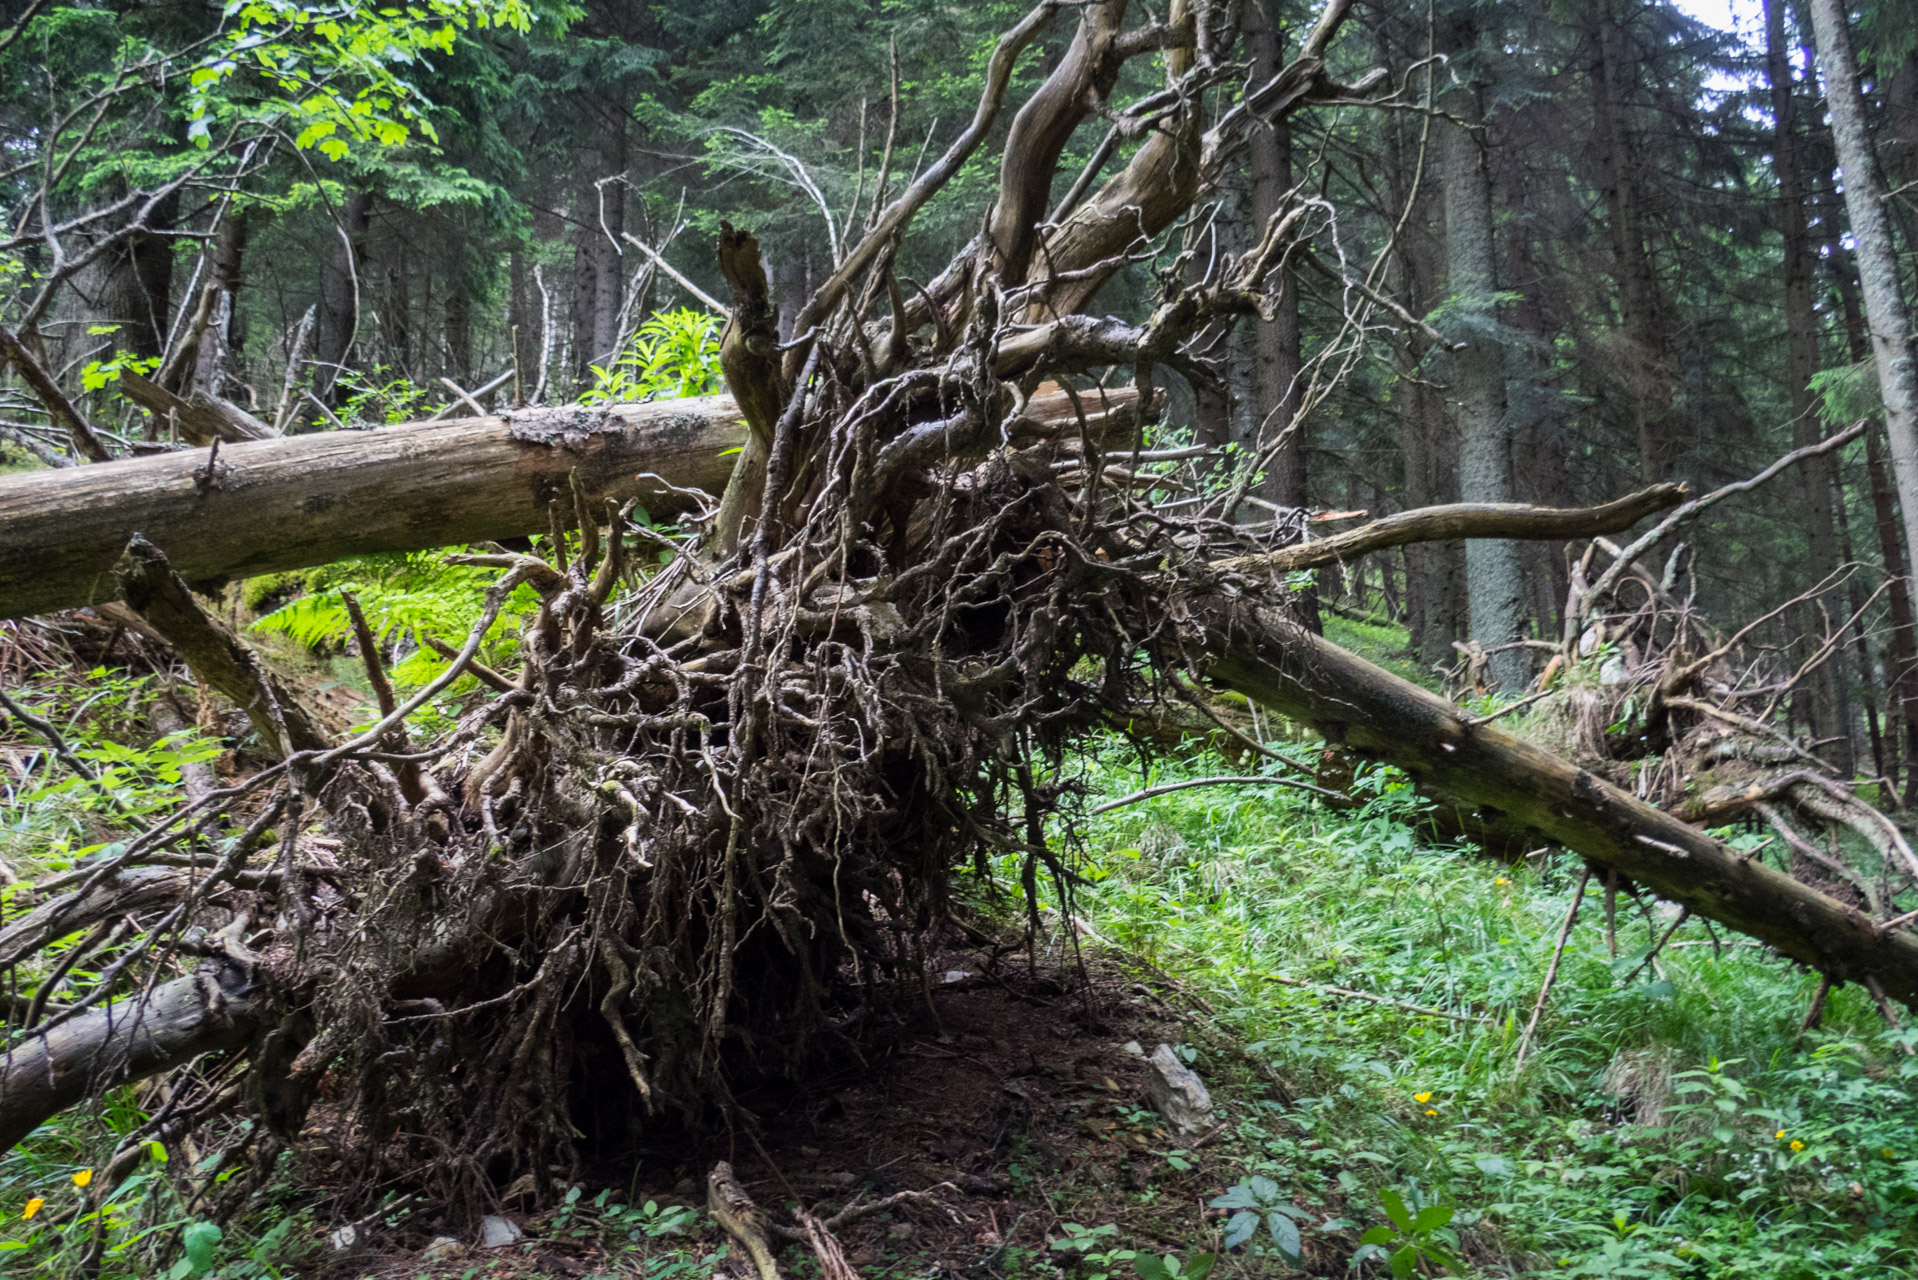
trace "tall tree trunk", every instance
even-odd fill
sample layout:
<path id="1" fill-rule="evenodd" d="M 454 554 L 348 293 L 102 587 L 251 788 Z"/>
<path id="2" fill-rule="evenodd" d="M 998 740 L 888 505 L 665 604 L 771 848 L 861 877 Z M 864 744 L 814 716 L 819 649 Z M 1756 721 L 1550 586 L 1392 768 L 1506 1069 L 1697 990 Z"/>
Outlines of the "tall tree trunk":
<path id="1" fill-rule="evenodd" d="M 1393 336 L 1395 375 L 1390 392 L 1405 473 L 1400 506 L 1417 508 L 1456 500 L 1456 438 L 1445 420 L 1427 372 L 1421 367 L 1430 343 L 1412 330 L 1396 329 Z M 1423 182 L 1416 191 L 1416 137 L 1408 137 L 1408 117 L 1395 113 L 1385 122 L 1385 181 L 1393 208 L 1414 210 L 1387 263 L 1387 284 L 1393 297 L 1412 314 L 1424 315 L 1436 301 L 1436 248 L 1428 228 Z M 1410 647 L 1424 670 L 1453 661 L 1452 642 L 1461 637 L 1459 595 L 1464 550 L 1457 544 L 1427 543 L 1404 548 L 1406 625 Z M 1387 65 L 1392 61 L 1390 51 L 1381 46 L 1377 60 Z"/>
<path id="2" fill-rule="evenodd" d="M 456 274 L 450 281 L 444 307 L 445 341 L 447 376 L 463 387 L 470 388 L 473 368 L 471 318 L 472 309 L 470 293 Z"/>
<path id="3" fill-rule="evenodd" d="M 1507 410 L 1503 345 L 1489 330 L 1497 318 L 1495 252 L 1490 178 L 1478 141 L 1466 127 L 1442 123 L 1438 128 L 1449 290 L 1454 302 L 1472 315 L 1472 327 L 1452 354 L 1454 393 L 1460 429 L 1459 482 L 1463 502 L 1505 502 L 1513 500 L 1513 462 Z M 1525 649 L 1509 646 L 1520 637 L 1524 615 L 1523 571 L 1518 546 L 1513 542 L 1488 540 L 1468 542 L 1465 553 L 1470 640 L 1490 654 L 1488 676 L 1494 687 L 1512 694 L 1529 682 L 1530 666 Z M 1453 72 L 1467 81 L 1444 96 L 1445 108 L 1458 119 L 1475 124 L 1483 120 L 1482 42 L 1472 21 L 1457 16 L 1445 26 L 1447 50 L 1455 55 Z"/>
<path id="4" fill-rule="evenodd" d="M 583 149 L 580 154 L 581 183 L 573 206 L 570 233 L 574 251 L 571 326 L 573 346 L 572 371 L 577 383 L 590 383 L 590 367 L 599 361 L 594 342 L 600 282 L 599 251 L 603 238 L 598 228 L 599 192 L 595 181 L 600 174 L 602 151 L 595 147 Z"/>
<path id="5" fill-rule="evenodd" d="M 1672 410 L 1674 388 L 1669 327 L 1665 308 L 1646 243 L 1640 216 L 1640 202 L 1632 175 L 1636 162 L 1619 101 L 1620 77 L 1630 61 L 1609 8 L 1611 0 L 1598 0 L 1587 14 L 1586 29 L 1595 57 L 1591 77 L 1596 168 L 1606 207 L 1622 321 L 1636 367 L 1626 377 L 1625 390 L 1634 411 L 1640 479 L 1647 483 L 1665 480 L 1673 474 L 1677 453 Z"/>
<path id="6" fill-rule="evenodd" d="M 1888 607 L 1892 625 L 1888 654 L 1888 683 L 1892 693 L 1891 710 L 1895 713 L 1889 731 L 1887 774 L 1898 782 L 1901 752 L 1908 771 L 1900 791 L 1907 795 L 1912 782 L 1918 779 L 1918 624 L 1915 619 L 1898 504 L 1880 430 L 1876 424 L 1866 433 L 1866 459 L 1876 531 L 1888 584 Z M 1852 362 L 1860 365 L 1871 358 L 1871 347 L 1859 298 L 1854 265 L 1839 236 L 1840 222 L 1834 211 L 1823 219 L 1827 234 L 1828 263 L 1838 293 Z M 1830 192 L 1833 205 L 1838 195 Z"/>
<path id="7" fill-rule="evenodd" d="M 366 190 L 351 191 L 342 206 L 336 234 L 339 238 L 330 261 L 323 292 L 315 351 L 316 368 L 314 391 L 322 400 L 332 401 L 334 387 L 356 340 L 365 285 L 366 240 L 373 207 L 373 195 Z"/>
<path id="8" fill-rule="evenodd" d="M 1765 0 L 1767 63 L 1774 120 L 1773 165 L 1779 181 L 1780 219 L 1783 243 L 1783 297 L 1787 336 L 1786 369 L 1795 448 L 1805 448 L 1822 438 L 1817 398 L 1809 385 L 1819 368 L 1818 327 L 1812 292 L 1814 257 L 1807 217 L 1808 193 L 1798 131 L 1795 86 L 1785 28 L 1785 0 Z M 1807 459 L 1799 468 L 1807 545 L 1807 575 L 1814 583 L 1826 579 L 1839 565 L 1832 504 L 1838 477 L 1830 454 Z M 1840 767 L 1849 773 L 1854 765 L 1853 719 L 1841 664 L 1829 660 L 1817 672 L 1811 709 L 1815 738 L 1838 738 L 1841 746 Z M 1818 643 L 1815 630 L 1809 628 L 1801 648 Z"/>
<path id="9" fill-rule="evenodd" d="M 1843 177 L 1845 202 L 1852 233 L 1860 286 L 1885 413 L 1893 474 L 1902 511 L 1907 565 L 1918 555 L 1918 365 L 1911 348 L 1911 325 L 1901 289 L 1885 194 L 1878 180 L 1859 91 L 1846 16 L 1840 0 L 1811 0 L 1810 7 L 1839 167 Z"/>
<path id="10" fill-rule="evenodd" d="M 1303 362 L 1299 299 L 1295 280 L 1277 280 L 1278 300 L 1271 319 L 1254 320 L 1251 418 L 1255 435 L 1246 445 L 1255 450 L 1283 437 L 1283 443 L 1268 465 L 1260 496 L 1280 507 L 1299 509 L 1309 506 L 1306 440 L 1300 416 Z M 1255 131 L 1248 149 L 1251 220 L 1247 238 L 1255 242 L 1268 221 L 1279 212 L 1293 185 L 1291 128 L 1284 120 L 1269 128 Z M 1286 63 L 1275 0 L 1247 0 L 1243 13 L 1255 81 L 1276 75 Z M 1322 630 L 1316 590 L 1301 593 L 1301 619 L 1314 633 Z"/>
<path id="11" fill-rule="evenodd" d="M 602 143 L 601 170 L 609 178 L 600 185 L 592 218 L 597 278 L 594 299 L 592 342 L 594 363 L 606 363 L 616 355 L 620 340 L 620 315 L 625 292 L 624 259 L 616 240 L 625 227 L 626 186 L 619 176 L 626 170 L 627 118 L 624 111 L 615 112 Z"/>
<path id="12" fill-rule="evenodd" d="M 211 260 L 209 287 L 216 291 L 208 324 L 198 340 L 191 383 L 193 389 L 211 396 L 222 396 L 230 357 L 239 344 L 237 295 L 244 281 L 245 253 L 252 229 L 253 212 L 245 207 L 229 209 L 222 221 Z"/>

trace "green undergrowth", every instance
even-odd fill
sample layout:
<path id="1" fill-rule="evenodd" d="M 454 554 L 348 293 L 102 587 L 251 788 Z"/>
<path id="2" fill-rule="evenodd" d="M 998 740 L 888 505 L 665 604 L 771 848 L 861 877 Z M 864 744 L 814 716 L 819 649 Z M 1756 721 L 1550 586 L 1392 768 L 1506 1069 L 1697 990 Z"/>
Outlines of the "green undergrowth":
<path id="1" fill-rule="evenodd" d="M 1400 775 L 1381 769 L 1361 776 L 1364 804 L 1343 812 L 1281 787 L 1207 787 L 1165 794 L 1082 823 L 1077 842 L 1089 882 L 1075 903 L 1094 931 L 1161 978 L 1171 1004 L 1210 1010 L 1219 1045 L 1199 1067 L 1256 1097 L 1275 1079 L 1292 1098 L 1256 1103 L 1238 1124 L 1250 1175 L 1269 1179 L 1291 1210 L 1304 1210 L 1318 1256 L 1370 1254 L 1360 1273 L 1439 1274 L 1436 1258 L 1390 1221 L 1390 1196 L 1451 1210 L 1430 1241 L 1462 1253 L 1475 1274 L 1725 1278 L 1918 1277 L 1918 1061 L 1904 1051 L 1918 1036 L 1890 1031 L 1857 987 L 1834 991 L 1819 1030 L 1798 1032 L 1818 979 L 1744 940 L 1689 921 L 1649 966 L 1640 964 L 1675 915 L 1667 905 L 1616 899 L 1616 959 L 1608 946 L 1604 892 L 1594 879 L 1522 1070 L 1518 1050 L 1579 875 L 1577 860 L 1558 854 L 1513 867 L 1420 834 L 1420 803 Z M 1090 759 L 1087 780 L 1102 797 L 1223 770 L 1203 757 L 1148 774 L 1116 747 Z M 1276 1255 L 1245 1274 L 1289 1274 Z M 1253 1264 L 1224 1257 L 1219 1275 Z"/>
<path id="2" fill-rule="evenodd" d="M 1351 617 L 1324 609 L 1321 614 L 1323 634 L 1327 640 L 1409 681 L 1434 692 L 1441 692 L 1440 682 L 1434 672 L 1421 666 L 1409 645 L 1409 635 L 1403 627 L 1379 619 Z"/>

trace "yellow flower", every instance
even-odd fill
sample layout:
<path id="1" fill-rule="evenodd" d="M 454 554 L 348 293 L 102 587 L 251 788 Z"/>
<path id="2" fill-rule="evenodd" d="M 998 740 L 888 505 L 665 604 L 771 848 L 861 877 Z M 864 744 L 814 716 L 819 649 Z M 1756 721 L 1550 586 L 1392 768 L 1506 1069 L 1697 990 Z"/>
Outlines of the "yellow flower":
<path id="1" fill-rule="evenodd" d="M 1427 1091 L 1418 1093 L 1414 1095 L 1415 1102 L 1422 1104 L 1429 1102 L 1433 1096 L 1433 1092 Z"/>
<path id="2" fill-rule="evenodd" d="M 1887 1147 L 1882 1149 L 1883 1156 L 1887 1159 L 1896 1159 L 1895 1154 L 1892 1148 Z"/>
<path id="3" fill-rule="evenodd" d="M 91 1180 L 93 1171 L 89 1168 L 80 1171 L 73 1175 L 72 1180 L 77 1187 L 84 1188 L 88 1186 Z"/>
<path id="4" fill-rule="evenodd" d="M 1784 1140 L 1787 1136 L 1787 1130 L 1781 1129 L 1775 1133 L 1775 1138 L 1778 1140 Z"/>
<path id="5" fill-rule="evenodd" d="M 1436 1117 L 1439 1113 L 1433 1109 L 1427 1109 L 1424 1114 L 1429 1117 Z"/>
<path id="6" fill-rule="evenodd" d="M 1805 1144 L 1799 1140 L 1793 1140 L 1790 1144 L 1790 1149 L 1794 1152 L 1799 1152 L 1805 1149 Z"/>
<path id="7" fill-rule="evenodd" d="M 1506 877 L 1498 877 L 1495 881 L 1495 885 L 1503 886 L 1507 885 L 1511 882 Z"/>
<path id="8" fill-rule="evenodd" d="M 45 1203 L 44 1198 L 35 1196 L 26 1202 L 22 1215 L 23 1219 L 32 1219 L 39 1211 Z"/>

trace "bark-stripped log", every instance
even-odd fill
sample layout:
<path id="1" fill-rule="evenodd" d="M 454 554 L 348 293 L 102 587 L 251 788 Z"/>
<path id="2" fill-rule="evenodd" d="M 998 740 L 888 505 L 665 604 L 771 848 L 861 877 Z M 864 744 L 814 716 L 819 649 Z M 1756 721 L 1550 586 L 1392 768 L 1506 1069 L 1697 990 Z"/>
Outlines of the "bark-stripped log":
<path id="1" fill-rule="evenodd" d="M 730 395 L 606 407 L 525 410 L 512 415 L 299 436 L 221 446 L 209 477 L 207 451 L 182 452 L 83 467 L 0 476 L 0 620 L 116 599 L 112 569 L 135 532 L 159 547 L 186 581 L 244 577 L 330 563 L 349 556 L 413 550 L 538 533 L 550 528 L 547 504 L 557 499 L 571 517 L 570 473 L 577 467 L 589 498 L 637 498 L 654 520 L 672 520 L 695 508 L 695 491 L 718 498 L 748 434 Z M 1032 398 L 1027 416 L 1038 424 L 1078 423 L 1067 395 L 1044 388 Z M 1130 388 L 1107 394 L 1102 405 L 1111 412 L 1130 407 L 1137 397 Z"/>
<path id="2" fill-rule="evenodd" d="M 1731 849 L 1672 815 L 1650 806 L 1525 739 L 1469 722 L 1452 704 L 1309 633 L 1268 608 L 1239 602 L 1195 610 L 1210 678 L 1284 714 L 1317 726 L 1331 742 L 1402 768 L 1423 787 L 1498 812 L 1702 915 L 1754 937 L 1839 981 L 1875 978 L 1888 994 L 1918 1007 L 1918 936 L 1907 930 L 1881 931 L 1867 915 Z"/>
<path id="3" fill-rule="evenodd" d="M 260 1006 L 259 994 L 237 967 L 221 963 L 156 988 L 149 998 L 134 997 L 99 1008 L 54 1028 L 44 1036 L 30 1036 L 0 1060 L 0 1151 L 6 1151 L 52 1115 L 106 1089 L 179 1066 L 204 1053 L 242 1046 L 257 1029 Z"/>
<path id="4" fill-rule="evenodd" d="M 1517 503 L 1458 503 L 1421 508 L 1389 516 L 1333 537 L 1293 545 L 1268 554 L 1237 557 L 1218 563 L 1215 567 L 1243 573 L 1280 574 L 1342 562 L 1380 550 L 1412 544 L 1469 539 L 1519 539 L 1561 541 L 1623 531 L 1645 517 L 1678 505 L 1688 494 L 1683 484 L 1658 484 L 1599 507 L 1564 509 Z"/>
<path id="5" fill-rule="evenodd" d="M 234 578 L 323 564 L 345 557 L 531 534 L 549 527 L 547 503 L 559 498 L 570 515 L 569 472 L 578 467 L 590 496 L 638 497 L 656 519 L 688 511 L 690 500 L 638 475 L 652 471 L 679 487 L 719 494 L 746 433 L 730 396 L 607 408 L 532 410 L 512 415 L 221 445 L 208 475 L 209 452 L 196 451 L 0 478 L 0 617 L 17 617 L 116 598 L 112 567 L 136 531 L 158 546 L 184 579 Z"/>

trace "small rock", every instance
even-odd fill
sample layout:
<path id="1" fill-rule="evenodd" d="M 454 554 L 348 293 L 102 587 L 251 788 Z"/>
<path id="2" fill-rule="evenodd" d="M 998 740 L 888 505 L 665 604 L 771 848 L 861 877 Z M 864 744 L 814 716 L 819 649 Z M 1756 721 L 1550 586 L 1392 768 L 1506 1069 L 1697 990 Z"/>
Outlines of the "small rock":
<path id="1" fill-rule="evenodd" d="M 464 1245 L 454 1237 L 440 1236 L 431 1240 L 420 1253 L 420 1263 L 427 1265 L 432 1265 L 446 1262 L 458 1257 L 464 1250 Z"/>
<path id="2" fill-rule="evenodd" d="M 698 1190 L 696 1183 L 690 1178 L 681 1178 L 673 1187 L 674 1194 L 681 1196 L 691 1196 L 696 1194 Z"/>
<path id="3" fill-rule="evenodd" d="M 336 1252 L 343 1252 L 351 1249 L 356 1242 L 357 1234 L 355 1227 L 349 1224 L 338 1228 L 328 1234 L 328 1242 Z"/>
<path id="4" fill-rule="evenodd" d="M 1147 1056 L 1142 1044 L 1137 1039 L 1126 1043 L 1123 1047 L 1123 1051 L 1128 1054 L 1142 1059 Z"/>
<path id="5" fill-rule="evenodd" d="M 852 1173 L 841 1171 L 831 1175 L 832 1181 L 841 1186 L 850 1186 L 859 1181 L 858 1176 Z"/>
<path id="6" fill-rule="evenodd" d="M 497 1215 L 486 1215 L 482 1221 L 481 1246 L 488 1248 L 498 1248 L 513 1244 L 524 1237 L 524 1233 L 518 1224 L 507 1218 Z"/>
<path id="7" fill-rule="evenodd" d="M 945 972 L 943 982 L 947 984 L 958 983 L 974 975 L 971 971 L 953 969 Z"/>
<path id="8" fill-rule="evenodd" d="M 1165 1119 L 1176 1136 L 1189 1138 L 1201 1136 L 1211 1128 L 1213 1113 L 1209 1094 L 1199 1077 L 1180 1061 L 1170 1044 L 1161 1044 L 1147 1060 L 1150 1068 L 1148 1096 L 1153 1106 Z"/>

